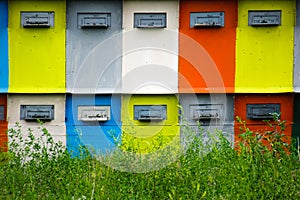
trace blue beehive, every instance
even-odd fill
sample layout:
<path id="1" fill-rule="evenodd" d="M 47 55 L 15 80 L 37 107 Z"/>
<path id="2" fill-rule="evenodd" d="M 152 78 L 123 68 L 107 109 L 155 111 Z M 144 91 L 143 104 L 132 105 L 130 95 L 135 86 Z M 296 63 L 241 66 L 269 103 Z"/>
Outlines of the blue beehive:
<path id="1" fill-rule="evenodd" d="M 121 128 L 120 130 L 121 122 L 120 118 L 121 100 L 120 95 L 97 95 L 69 94 L 68 93 L 66 103 L 67 148 L 74 156 L 78 156 L 80 152 L 80 146 L 83 145 L 98 153 L 104 155 L 105 153 L 114 149 L 121 133 Z"/>
<path id="2" fill-rule="evenodd" d="M 8 24 L 8 5 L 7 1 L 0 1 L 0 47 L 0 92 L 7 92 L 8 88 L 8 34 L 7 30 Z"/>

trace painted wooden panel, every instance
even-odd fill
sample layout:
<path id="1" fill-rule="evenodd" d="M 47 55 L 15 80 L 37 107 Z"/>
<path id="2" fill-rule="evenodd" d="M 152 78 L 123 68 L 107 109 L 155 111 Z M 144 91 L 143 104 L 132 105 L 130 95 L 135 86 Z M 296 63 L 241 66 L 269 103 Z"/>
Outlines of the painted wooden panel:
<path id="1" fill-rule="evenodd" d="M 7 151 L 7 146 L 8 138 L 6 132 L 8 130 L 7 113 L 7 94 L 0 94 L 0 152 L 3 151 Z"/>
<path id="2" fill-rule="evenodd" d="M 180 132 L 178 124 L 178 101 L 176 95 L 123 95 L 122 98 L 122 145 L 123 149 L 127 151 L 142 152 L 152 152 L 165 147 L 169 145 L 179 145 L 179 132 Z M 157 121 L 155 120 L 151 120 L 147 121 L 137 120 L 135 114 L 134 110 L 134 106 L 156 106 L 158 105 L 162 106 L 162 105 L 166 106 L 166 119 Z"/>
<path id="3" fill-rule="evenodd" d="M 170 0 L 158 1 L 154 0 L 146 1 L 142 1 L 124 0 L 123 11 L 123 48 L 122 71 L 122 92 L 125 93 L 148 94 L 172 94 L 177 93 L 178 89 L 178 15 L 178 0 Z M 164 13 L 166 14 L 166 28 L 140 28 L 134 27 L 134 13 L 143 13 L 147 14 Z"/>
<path id="4" fill-rule="evenodd" d="M 8 2 L 6 1 L 0 1 L 0 47 L 0 92 L 7 92 L 8 88 Z"/>
<path id="5" fill-rule="evenodd" d="M 235 92 L 240 93 L 268 93 L 289 92 L 293 92 L 293 58 L 294 36 L 295 14 L 295 0 L 279 1 L 269 1 L 265 0 L 253 1 L 239 0 L 239 6 L 237 36 L 236 59 L 236 70 L 235 83 L 236 87 Z M 277 26 L 252 26 L 248 25 L 248 10 L 281 10 L 281 25 Z"/>
<path id="6" fill-rule="evenodd" d="M 86 95 L 74 94 L 68 94 L 66 102 L 66 114 L 67 136 L 67 147 L 74 157 L 80 155 L 80 146 L 85 146 L 95 153 L 105 154 L 107 152 L 113 150 L 116 146 L 116 142 L 120 140 L 121 134 L 121 95 L 111 95 L 107 94 L 99 95 L 84 94 Z M 110 107 L 110 116 L 109 120 L 105 121 L 82 121 L 78 115 L 79 108 L 83 106 L 87 106 L 91 107 L 96 106 L 106 106 Z"/>
<path id="7" fill-rule="evenodd" d="M 66 129 L 67 131 L 67 148 L 69 152 L 70 152 L 72 156 L 79 156 L 82 150 L 83 146 L 89 150 L 91 154 L 105 155 L 112 151 L 116 148 L 118 142 L 121 142 L 120 137 L 121 130 L 119 126 L 95 126 L 71 125 L 67 125 Z"/>
<path id="8" fill-rule="evenodd" d="M 145 153 L 149 153 L 165 149 L 166 147 L 176 148 L 180 147 L 180 130 L 179 126 L 132 126 L 122 126 L 123 133 L 122 134 L 122 145 L 121 147 L 124 151 L 129 152 Z"/>
<path id="9" fill-rule="evenodd" d="M 235 66 L 235 56 L 237 16 L 237 0 L 231 0 L 227 1 L 217 0 L 210 1 L 206 0 L 202 0 L 198 1 L 180 1 L 180 15 L 179 54 L 179 92 L 200 93 L 213 93 L 234 92 Z M 214 26 L 208 27 L 191 27 L 190 24 L 193 19 L 190 14 L 201 13 L 206 13 L 209 12 L 223 12 L 224 16 L 224 27 L 218 27 Z"/>
<path id="10" fill-rule="evenodd" d="M 10 0 L 9 3 L 9 92 L 20 93 L 62 93 L 66 91 L 65 87 L 65 53 L 66 3 L 64 0 L 60 1 L 43 1 L 27 0 L 23 1 L 19 0 Z M 54 12 L 54 26 L 46 28 L 44 27 L 24 28 L 21 24 L 21 18 L 20 14 L 25 11 L 46 12 Z"/>
<path id="11" fill-rule="evenodd" d="M 66 146 L 66 138 L 65 115 L 65 94 L 8 94 L 8 114 L 7 112 L 8 119 L 8 125 L 10 129 L 15 126 L 18 121 L 21 126 L 21 130 L 24 135 L 28 134 L 28 128 L 32 129 L 37 137 L 42 133 L 40 129 L 41 125 L 36 121 L 31 121 L 21 120 L 21 105 L 54 105 L 54 119 L 50 121 L 45 121 L 43 125 L 51 134 L 56 142 L 61 141 Z"/>
<path id="12" fill-rule="evenodd" d="M 203 139 L 207 138 L 208 134 L 216 136 L 217 131 L 222 131 L 224 137 L 233 144 L 234 134 L 234 95 L 224 94 L 180 94 L 179 97 L 180 105 L 182 110 L 180 118 L 181 130 L 181 136 L 182 140 L 190 134 L 186 126 L 190 127 L 192 132 L 198 134 L 201 129 L 204 136 Z"/>
<path id="13" fill-rule="evenodd" d="M 74 93 L 115 93 L 120 92 L 122 63 L 121 59 L 122 49 L 122 37 L 121 33 L 122 27 L 122 1 L 115 0 L 97 1 L 92 0 L 88 1 L 83 0 L 79 1 L 68 0 L 67 3 L 67 72 L 67 91 Z M 102 13 L 109 14 L 109 25 L 106 27 L 81 27 L 80 23 L 85 19 L 79 19 L 80 15 L 88 14 L 87 19 L 94 16 L 90 14 L 104 14 Z"/>
<path id="14" fill-rule="evenodd" d="M 295 33 L 294 40 L 294 92 L 300 92 L 300 59 L 299 55 L 300 51 L 300 1 L 298 0 L 296 0 L 296 19 L 295 30 L 294 35 Z"/>
<path id="15" fill-rule="evenodd" d="M 287 94 L 235 94 L 235 111 L 234 115 L 239 117 L 246 122 L 247 127 L 252 131 L 255 132 L 263 133 L 268 130 L 272 130 L 272 128 L 267 126 L 263 119 L 252 119 L 247 116 L 247 104 L 257 104 L 261 106 L 271 104 L 280 104 L 280 114 L 281 112 L 280 119 L 282 120 L 286 120 L 286 129 L 283 133 L 290 139 L 292 135 L 293 114 L 294 100 L 293 94 Z M 235 141 L 238 141 L 240 139 L 238 137 L 241 132 L 240 131 L 241 124 L 235 122 Z M 274 124 L 272 120 L 270 122 Z"/>

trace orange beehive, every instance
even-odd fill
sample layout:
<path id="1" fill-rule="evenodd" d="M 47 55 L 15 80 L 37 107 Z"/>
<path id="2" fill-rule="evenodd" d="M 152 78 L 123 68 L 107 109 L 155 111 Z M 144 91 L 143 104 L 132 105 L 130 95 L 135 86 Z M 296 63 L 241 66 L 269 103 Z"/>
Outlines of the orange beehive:
<path id="1" fill-rule="evenodd" d="M 180 20 L 179 53 L 179 92 L 193 93 L 194 92 L 199 93 L 234 92 L 235 66 L 235 45 L 236 37 L 237 15 L 237 0 L 230 0 L 226 1 L 218 0 L 213 0 L 209 1 L 205 0 L 201 0 L 197 1 L 180 1 Z M 197 28 L 191 27 L 194 19 L 192 18 L 191 13 L 209 13 L 211 12 L 222 12 L 224 16 L 224 22 L 223 26 L 198 26 Z"/>

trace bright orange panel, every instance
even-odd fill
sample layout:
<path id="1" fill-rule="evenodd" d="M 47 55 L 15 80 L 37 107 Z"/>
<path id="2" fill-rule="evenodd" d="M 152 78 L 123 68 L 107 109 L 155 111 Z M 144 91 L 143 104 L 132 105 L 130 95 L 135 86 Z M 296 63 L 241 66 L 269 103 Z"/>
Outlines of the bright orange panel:
<path id="1" fill-rule="evenodd" d="M 4 120 L 0 120 L 0 152 L 4 150 L 5 151 L 7 151 L 7 146 L 8 138 L 6 132 L 8 128 L 8 123 L 6 119 L 7 112 L 6 107 L 7 109 L 7 95 L 5 94 L 0 94 L 0 105 L 3 106 L 4 106 Z"/>
<path id="2" fill-rule="evenodd" d="M 237 15 L 237 0 L 230 0 L 226 1 L 218 0 L 201 0 L 197 1 L 180 1 L 180 15 L 179 58 L 179 92 L 211 93 L 216 92 L 221 93 L 225 92 L 230 93 L 234 92 L 235 68 L 235 45 L 236 37 Z M 190 28 L 190 12 L 224 12 L 224 27 Z"/>

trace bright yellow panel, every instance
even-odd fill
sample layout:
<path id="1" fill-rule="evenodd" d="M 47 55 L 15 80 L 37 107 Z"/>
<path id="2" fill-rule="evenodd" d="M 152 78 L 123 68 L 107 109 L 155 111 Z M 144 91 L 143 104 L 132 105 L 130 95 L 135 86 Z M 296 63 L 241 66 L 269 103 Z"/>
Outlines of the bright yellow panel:
<path id="1" fill-rule="evenodd" d="M 66 91 L 65 86 L 65 41 L 66 17 L 66 4 L 65 0 L 56 1 L 20 0 L 10 0 L 9 3 L 9 81 L 9 92 L 18 93 L 63 93 Z M 20 11 L 54 11 L 54 27 L 48 28 L 23 28 L 21 25 Z"/>
<path id="2" fill-rule="evenodd" d="M 294 35 L 295 13 L 295 0 L 276 1 L 264 0 L 253 1 L 245 0 L 239 0 L 238 26 L 237 31 L 236 64 L 235 91 L 238 93 L 266 93 L 289 92 L 293 92 L 293 57 Z M 248 26 L 248 10 L 281 10 L 281 26 L 258 27 Z"/>
<path id="3" fill-rule="evenodd" d="M 176 95 L 123 95 L 122 98 L 122 148 L 127 151 L 130 151 L 144 153 L 160 150 L 170 145 L 172 146 L 174 145 L 179 147 L 180 137 L 180 129 L 178 123 L 178 100 Z M 166 105 L 167 115 L 167 119 L 162 121 L 155 122 L 146 122 L 134 120 L 134 105 Z"/>
<path id="4" fill-rule="evenodd" d="M 178 148 L 180 147 L 180 130 L 179 126 L 123 126 L 122 139 L 122 149 L 126 151 L 131 152 L 147 153 L 156 151 L 161 150 L 167 147 Z"/>

